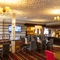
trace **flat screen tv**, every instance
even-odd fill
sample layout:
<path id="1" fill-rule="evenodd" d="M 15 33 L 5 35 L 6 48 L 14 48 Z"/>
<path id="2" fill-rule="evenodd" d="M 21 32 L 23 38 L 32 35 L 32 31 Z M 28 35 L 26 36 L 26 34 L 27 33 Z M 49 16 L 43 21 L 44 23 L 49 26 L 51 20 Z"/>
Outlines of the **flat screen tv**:
<path id="1" fill-rule="evenodd" d="M 21 32 L 21 26 L 15 26 L 15 32 Z M 8 27 L 8 32 L 12 32 L 12 26 L 10 24 Z"/>

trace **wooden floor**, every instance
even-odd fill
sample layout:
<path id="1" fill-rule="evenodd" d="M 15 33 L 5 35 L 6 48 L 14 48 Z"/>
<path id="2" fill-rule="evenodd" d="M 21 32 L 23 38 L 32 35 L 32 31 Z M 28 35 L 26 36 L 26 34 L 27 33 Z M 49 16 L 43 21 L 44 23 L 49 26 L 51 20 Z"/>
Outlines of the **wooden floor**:
<path id="1" fill-rule="evenodd" d="M 53 49 L 54 54 L 55 52 L 55 57 L 59 60 L 60 60 L 60 46 L 55 46 Z"/>

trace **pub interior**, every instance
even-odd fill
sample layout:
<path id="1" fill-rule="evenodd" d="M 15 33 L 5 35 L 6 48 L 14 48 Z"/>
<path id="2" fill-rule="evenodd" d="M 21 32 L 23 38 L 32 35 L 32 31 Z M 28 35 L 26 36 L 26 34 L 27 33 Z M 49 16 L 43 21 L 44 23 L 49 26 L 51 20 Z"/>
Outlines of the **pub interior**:
<path id="1" fill-rule="evenodd" d="M 60 60 L 60 1 L 58 0 L 52 1 L 54 0 L 9 0 L 11 1 L 7 0 L 0 0 L 0 59 L 3 60 Z"/>

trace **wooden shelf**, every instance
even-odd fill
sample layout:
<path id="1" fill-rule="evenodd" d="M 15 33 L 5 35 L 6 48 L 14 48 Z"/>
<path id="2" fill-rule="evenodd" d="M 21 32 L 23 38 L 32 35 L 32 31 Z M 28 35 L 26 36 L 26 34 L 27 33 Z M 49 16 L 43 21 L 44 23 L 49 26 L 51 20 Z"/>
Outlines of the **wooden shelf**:
<path id="1" fill-rule="evenodd" d="M 55 36 L 56 38 L 60 38 L 60 30 L 56 30 L 58 31 L 55 31 Z"/>

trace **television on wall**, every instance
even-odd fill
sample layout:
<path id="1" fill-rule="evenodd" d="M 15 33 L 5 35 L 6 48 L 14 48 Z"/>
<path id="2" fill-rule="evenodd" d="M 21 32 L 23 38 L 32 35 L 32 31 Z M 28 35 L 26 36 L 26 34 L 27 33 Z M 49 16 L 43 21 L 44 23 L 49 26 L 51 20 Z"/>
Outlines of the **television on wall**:
<path id="1" fill-rule="evenodd" d="M 15 32 L 21 32 L 21 26 L 17 26 L 19 25 L 15 26 Z M 8 32 L 12 32 L 12 26 L 10 24 L 8 27 Z"/>

